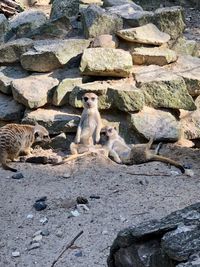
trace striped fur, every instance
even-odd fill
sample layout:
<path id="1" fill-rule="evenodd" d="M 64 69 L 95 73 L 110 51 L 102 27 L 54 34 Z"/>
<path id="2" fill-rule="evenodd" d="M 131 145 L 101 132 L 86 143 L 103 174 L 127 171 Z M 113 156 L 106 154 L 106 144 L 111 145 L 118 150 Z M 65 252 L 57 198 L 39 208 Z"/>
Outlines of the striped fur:
<path id="1" fill-rule="evenodd" d="M 5 170 L 9 170 L 15 172 L 18 170 L 12 168 L 7 165 L 7 160 L 11 160 L 12 161 L 18 157 L 20 153 L 29 154 L 30 154 L 30 150 L 33 143 L 36 141 L 48 140 L 49 138 L 49 134 L 47 130 L 42 126 L 38 125 L 38 124 L 34 126 L 30 125 L 10 124 L 8 124 L 0 128 L 0 162 L 2 166 Z"/>

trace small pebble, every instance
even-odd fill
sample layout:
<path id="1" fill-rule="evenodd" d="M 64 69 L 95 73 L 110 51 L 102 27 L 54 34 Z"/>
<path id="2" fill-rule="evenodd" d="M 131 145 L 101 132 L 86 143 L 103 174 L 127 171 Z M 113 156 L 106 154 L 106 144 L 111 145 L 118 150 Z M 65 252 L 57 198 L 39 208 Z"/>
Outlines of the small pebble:
<path id="1" fill-rule="evenodd" d="M 100 199 L 100 196 L 95 195 L 91 195 L 90 198 L 93 199 Z"/>
<path id="2" fill-rule="evenodd" d="M 78 251 L 80 252 L 76 252 L 75 255 L 77 257 L 82 257 L 82 251 Z"/>
<path id="3" fill-rule="evenodd" d="M 63 178 L 67 179 L 71 177 L 72 176 L 68 173 L 67 173 L 63 175 Z"/>
<path id="4" fill-rule="evenodd" d="M 20 172 L 18 173 L 16 173 L 11 176 L 13 180 L 14 179 L 18 179 L 17 180 L 24 178 L 23 174 Z"/>
<path id="5" fill-rule="evenodd" d="M 104 235 L 108 235 L 108 231 L 107 230 L 103 230 L 102 233 Z"/>
<path id="6" fill-rule="evenodd" d="M 47 196 L 43 196 L 41 197 L 34 202 L 38 202 L 43 201 L 43 202 L 47 200 Z"/>
<path id="7" fill-rule="evenodd" d="M 41 222 L 44 226 L 47 222 L 48 224 L 48 219 L 45 217 L 40 219 L 40 224 Z"/>
<path id="8" fill-rule="evenodd" d="M 56 233 L 56 236 L 60 238 L 63 236 L 63 232 L 60 230 L 59 229 Z"/>
<path id="9" fill-rule="evenodd" d="M 78 203 L 77 208 L 79 212 L 83 210 L 84 211 L 89 211 L 89 207 L 88 209 L 87 205 L 83 204 L 79 204 Z"/>
<path id="10" fill-rule="evenodd" d="M 33 219 L 34 215 L 33 217 L 33 214 L 28 214 L 27 217 L 27 219 Z"/>
<path id="11" fill-rule="evenodd" d="M 43 237 L 42 237 L 41 233 L 40 235 L 38 235 L 33 238 L 33 242 L 37 242 L 41 241 Z"/>
<path id="12" fill-rule="evenodd" d="M 78 210 L 74 210 L 70 212 L 72 215 L 72 216 L 77 217 L 80 215 L 80 214 Z"/>
<path id="13" fill-rule="evenodd" d="M 80 196 L 78 198 L 77 196 L 76 202 L 77 200 L 77 204 L 88 204 L 88 202 L 87 198 Z"/>
<path id="14" fill-rule="evenodd" d="M 48 229 L 45 229 L 41 231 L 41 235 L 44 236 L 49 236 L 50 233 Z"/>
<path id="15" fill-rule="evenodd" d="M 40 211 L 45 209 L 47 206 L 47 204 L 43 201 L 38 201 L 34 203 L 33 207 L 34 207 L 36 211 Z"/>
<path id="16" fill-rule="evenodd" d="M 14 251 L 13 253 L 12 251 L 12 256 L 15 257 L 19 257 L 20 256 L 20 252 L 16 251 Z"/>
<path id="17" fill-rule="evenodd" d="M 32 243 L 29 248 L 28 250 L 30 251 L 31 250 L 36 249 L 40 247 L 40 244 L 38 243 Z"/>

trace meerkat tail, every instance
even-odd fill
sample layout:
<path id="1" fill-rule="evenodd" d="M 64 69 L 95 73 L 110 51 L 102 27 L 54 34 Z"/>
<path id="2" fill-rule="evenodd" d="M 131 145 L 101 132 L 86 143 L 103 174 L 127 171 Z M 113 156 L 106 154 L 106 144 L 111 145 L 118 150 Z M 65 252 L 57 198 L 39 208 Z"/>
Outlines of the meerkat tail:
<path id="1" fill-rule="evenodd" d="M 53 166 L 61 165 L 67 163 L 65 162 L 69 162 L 78 158 L 79 158 L 89 155 L 93 154 L 93 152 L 92 152 L 88 151 L 90 152 L 86 152 L 79 154 L 74 154 L 68 157 L 64 157 L 63 160 L 63 161 L 53 164 Z"/>
<path id="2" fill-rule="evenodd" d="M 158 161 L 171 164 L 172 165 L 178 168 L 183 173 L 185 173 L 185 170 L 183 166 L 179 163 L 169 158 L 163 156 L 157 155 L 152 155 L 152 156 L 149 161 Z"/>
<path id="3" fill-rule="evenodd" d="M 2 165 L 3 169 L 12 171 L 13 172 L 17 172 L 17 169 L 12 168 L 7 165 L 6 163 L 2 163 Z"/>

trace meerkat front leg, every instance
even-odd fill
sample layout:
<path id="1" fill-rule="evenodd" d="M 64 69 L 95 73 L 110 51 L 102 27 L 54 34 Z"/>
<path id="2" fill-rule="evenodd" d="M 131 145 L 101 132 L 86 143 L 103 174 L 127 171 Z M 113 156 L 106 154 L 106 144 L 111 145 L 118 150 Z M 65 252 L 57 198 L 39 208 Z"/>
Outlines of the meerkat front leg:
<path id="1" fill-rule="evenodd" d="M 117 151 L 115 151 L 111 149 L 109 152 L 109 156 L 111 156 L 113 158 L 115 162 L 121 164 L 119 163 L 123 163 L 122 162 L 119 156 L 116 152 Z"/>

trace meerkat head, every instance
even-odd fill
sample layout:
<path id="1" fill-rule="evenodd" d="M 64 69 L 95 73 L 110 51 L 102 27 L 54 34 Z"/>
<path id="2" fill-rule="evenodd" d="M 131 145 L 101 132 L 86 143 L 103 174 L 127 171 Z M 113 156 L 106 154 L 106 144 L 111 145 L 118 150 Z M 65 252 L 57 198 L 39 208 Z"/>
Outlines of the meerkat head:
<path id="1" fill-rule="evenodd" d="M 96 94 L 92 93 L 85 93 L 82 98 L 82 100 L 84 108 L 90 109 L 91 108 L 97 107 L 98 105 L 98 96 Z"/>
<path id="2" fill-rule="evenodd" d="M 34 127 L 34 132 L 35 142 L 48 141 L 50 141 L 49 133 L 46 129 L 46 128 L 38 124 L 37 123 Z"/>
<path id="3" fill-rule="evenodd" d="M 116 127 L 110 126 L 106 126 L 105 129 L 106 136 L 110 138 L 113 137 L 117 137 L 118 135 L 118 133 Z"/>

